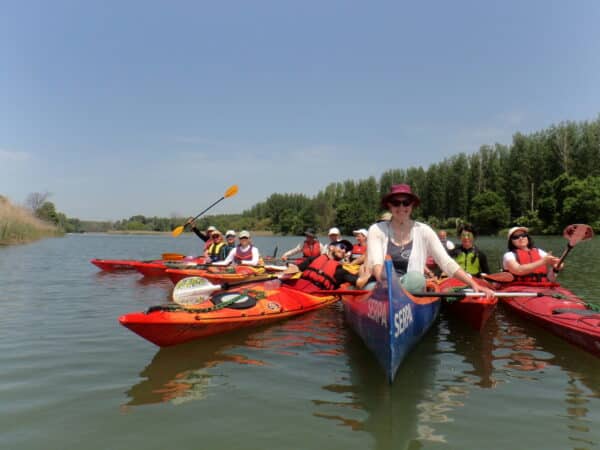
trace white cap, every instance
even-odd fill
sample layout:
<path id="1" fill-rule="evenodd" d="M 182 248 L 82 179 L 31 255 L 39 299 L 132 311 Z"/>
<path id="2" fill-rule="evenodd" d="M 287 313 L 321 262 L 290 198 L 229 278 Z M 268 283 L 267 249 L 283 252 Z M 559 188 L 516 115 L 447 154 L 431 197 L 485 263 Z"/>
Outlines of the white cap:
<path id="1" fill-rule="evenodd" d="M 528 233 L 528 229 L 527 227 L 519 226 L 515 226 L 517 227 L 512 227 L 508 232 L 507 238 L 508 236 L 509 240 L 510 238 L 513 234 L 514 233 L 519 230 L 523 230 L 524 232 Z"/>
<path id="2" fill-rule="evenodd" d="M 236 236 L 236 232 L 233 230 L 227 230 L 225 234 L 226 238 L 228 236 L 234 236 L 234 237 Z"/>
<path id="3" fill-rule="evenodd" d="M 208 232 L 217 231 L 216 227 L 215 227 L 211 225 L 211 227 L 210 225 L 207 229 Z"/>
<path id="4" fill-rule="evenodd" d="M 353 231 L 353 235 L 361 234 L 367 237 L 368 233 L 369 232 L 365 229 L 363 228 L 361 229 L 355 230 Z"/>
<path id="5" fill-rule="evenodd" d="M 250 238 L 250 233 L 248 231 L 244 230 L 239 233 L 239 238 Z"/>
<path id="6" fill-rule="evenodd" d="M 337 235 L 341 235 L 341 234 L 340 230 L 336 227 L 334 227 L 329 229 L 328 235 L 337 234 Z"/>
<path id="7" fill-rule="evenodd" d="M 391 212 L 387 211 L 382 214 L 380 218 L 381 221 L 390 221 L 392 219 L 392 215 Z"/>

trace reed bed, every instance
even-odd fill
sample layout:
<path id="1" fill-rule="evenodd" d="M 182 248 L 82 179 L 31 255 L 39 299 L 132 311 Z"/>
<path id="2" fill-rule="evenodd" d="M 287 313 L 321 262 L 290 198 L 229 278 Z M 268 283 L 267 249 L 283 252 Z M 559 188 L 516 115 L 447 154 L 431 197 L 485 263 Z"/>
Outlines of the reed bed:
<path id="1" fill-rule="evenodd" d="M 25 243 L 48 237 L 59 236 L 63 234 L 57 227 L 42 221 L 33 216 L 30 212 L 23 208 L 13 205 L 4 197 L 0 195 L 0 245 L 4 245 Z"/>

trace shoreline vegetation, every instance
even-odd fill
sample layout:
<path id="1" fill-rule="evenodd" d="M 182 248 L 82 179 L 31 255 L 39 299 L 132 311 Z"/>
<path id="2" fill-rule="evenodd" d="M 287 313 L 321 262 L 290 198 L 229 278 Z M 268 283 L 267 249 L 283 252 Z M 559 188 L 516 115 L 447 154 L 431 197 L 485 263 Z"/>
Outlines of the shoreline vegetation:
<path id="1" fill-rule="evenodd" d="M 24 244 L 48 237 L 57 237 L 65 234 L 55 226 L 37 218 L 30 212 L 24 208 L 14 205 L 5 197 L 0 195 L 0 246 L 16 244 Z"/>
<path id="2" fill-rule="evenodd" d="M 458 230 L 461 224 L 471 223 L 480 235 L 496 235 L 515 225 L 528 227 L 533 234 L 556 235 L 571 223 L 585 223 L 600 232 L 600 116 L 594 120 L 579 122 L 563 122 L 530 134 L 515 133 L 511 145 L 482 145 L 476 153 L 460 153 L 426 167 L 390 168 L 377 177 L 331 183 L 312 197 L 299 193 L 273 193 L 265 200 L 238 214 L 205 215 L 195 222 L 198 229 L 206 230 L 209 225 L 221 230 L 250 230 L 256 235 L 302 236 L 306 228 L 312 228 L 323 236 L 330 227 L 338 227 L 344 235 L 351 235 L 353 230 L 367 227 L 378 220 L 382 213 L 380 200 L 393 184 L 408 183 L 422 200 L 415 212 L 415 219 L 428 224 L 437 230 Z M 10 218 L 0 221 L 0 244 L 27 241 L 63 233 L 88 233 L 97 232 L 127 234 L 169 233 L 186 221 L 187 217 L 148 217 L 140 214 L 116 221 L 94 221 L 70 218 L 55 209 L 54 203 L 47 201 L 49 193 L 31 193 L 26 204 L 33 213 L 23 220 L 21 213 L 9 212 Z M 198 199 L 197 211 L 214 199 Z M 1 196 L 5 210 L 7 199 Z"/>

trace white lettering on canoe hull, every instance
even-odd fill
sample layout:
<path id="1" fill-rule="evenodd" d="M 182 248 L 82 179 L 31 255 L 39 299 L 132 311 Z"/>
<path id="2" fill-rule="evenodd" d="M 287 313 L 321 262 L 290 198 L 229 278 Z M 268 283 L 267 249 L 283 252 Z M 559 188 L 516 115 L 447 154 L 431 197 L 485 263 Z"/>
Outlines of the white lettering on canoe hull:
<path id="1" fill-rule="evenodd" d="M 405 331 L 408 327 L 413 321 L 412 310 L 409 304 L 408 304 L 403 307 L 397 312 L 395 313 L 394 318 L 394 324 L 395 330 L 394 335 L 396 338 Z"/>
<path id="2" fill-rule="evenodd" d="M 388 322 L 387 317 L 388 315 L 385 302 L 377 301 L 369 299 L 367 304 L 368 308 L 368 317 L 372 320 L 381 325 L 387 328 L 388 326 Z"/>

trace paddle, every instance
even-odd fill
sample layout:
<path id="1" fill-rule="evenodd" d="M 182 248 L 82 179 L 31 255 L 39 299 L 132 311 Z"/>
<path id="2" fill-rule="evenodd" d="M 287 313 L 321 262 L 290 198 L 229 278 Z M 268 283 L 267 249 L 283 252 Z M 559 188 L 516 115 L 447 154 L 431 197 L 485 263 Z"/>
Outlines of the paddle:
<path id="1" fill-rule="evenodd" d="M 207 278 L 197 277 L 188 277 L 181 280 L 177 283 L 173 291 L 173 301 L 178 304 L 185 305 L 196 304 L 209 298 L 212 293 L 221 290 L 227 290 L 237 286 L 280 278 L 282 276 L 276 275 L 269 275 L 265 276 L 258 276 L 235 282 L 225 283 L 219 285 L 211 283 Z"/>
<path id="2" fill-rule="evenodd" d="M 487 295 L 483 292 L 465 291 L 457 291 L 455 292 L 447 293 L 433 292 L 411 293 L 412 296 L 419 297 L 435 297 L 444 298 L 467 297 L 483 297 Z M 546 294 L 539 292 L 493 292 L 493 297 L 554 297 L 561 294 L 550 295 L 552 294 Z M 562 296 L 555 298 L 563 298 Z"/>
<path id="3" fill-rule="evenodd" d="M 236 194 L 238 191 L 238 185 L 233 185 L 227 189 L 223 196 L 208 207 L 193 218 L 187 221 L 186 223 L 175 228 L 172 232 L 173 237 L 179 236 L 183 231 L 186 225 L 197 219 L 199 217 L 217 204 L 221 201 Z"/>
<path id="4" fill-rule="evenodd" d="M 567 246 L 560 258 L 558 263 L 554 269 L 555 274 L 559 272 L 560 268 L 567 256 L 574 246 L 578 244 L 579 242 L 591 239 L 594 235 L 593 230 L 589 225 L 583 224 L 571 224 L 566 227 L 563 232 L 563 237 L 568 240 Z"/>
<path id="5" fill-rule="evenodd" d="M 508 272 L 497 272 L 499 273 L 487 274 L 481 274 L 481 278 L 485 280 L 497 282 L 502 283 L 509 283 L 513 281 L 514 281 L 514 276 L 512 273 Z"/>

